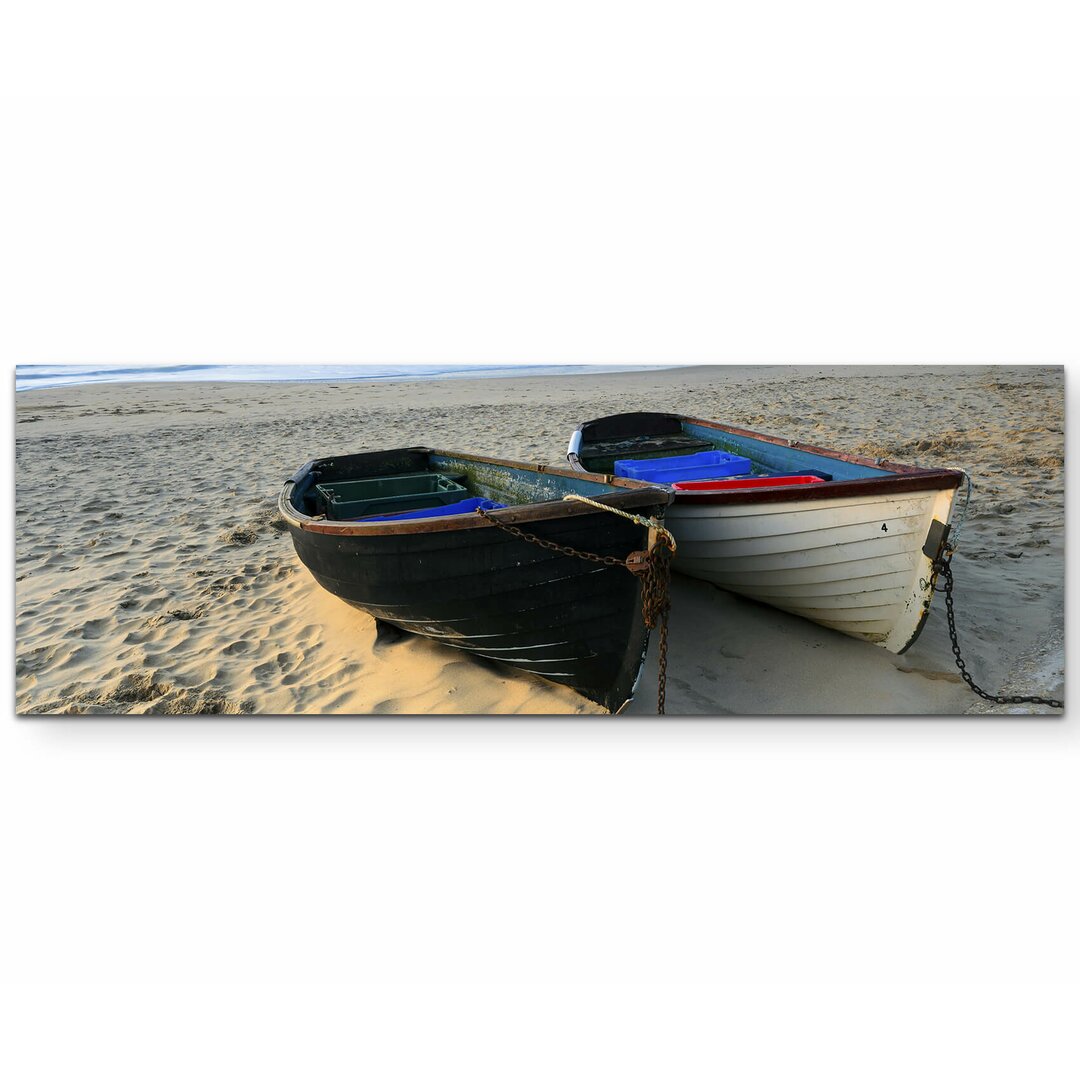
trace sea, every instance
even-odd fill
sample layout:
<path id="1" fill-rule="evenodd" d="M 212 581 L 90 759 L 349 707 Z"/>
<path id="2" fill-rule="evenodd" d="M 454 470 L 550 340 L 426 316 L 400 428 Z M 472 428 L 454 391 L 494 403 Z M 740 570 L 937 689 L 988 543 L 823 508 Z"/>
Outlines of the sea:
<path id="1" fill-rule="evenodd" d="M 677 365 L 554 364 L 485 365 L 482 364 L 392 364 L 193 364 L 147 365 L 42 364 L 16 366 L 16 391 L 22 391 L 94 383 L 184 381 L 242 382 L 288 381 L 317 382 L 355 381 L 406 381 L 455 378 L 498 378 L 535 375 L 582 375 L 625 371 L 658 370 Z"/>

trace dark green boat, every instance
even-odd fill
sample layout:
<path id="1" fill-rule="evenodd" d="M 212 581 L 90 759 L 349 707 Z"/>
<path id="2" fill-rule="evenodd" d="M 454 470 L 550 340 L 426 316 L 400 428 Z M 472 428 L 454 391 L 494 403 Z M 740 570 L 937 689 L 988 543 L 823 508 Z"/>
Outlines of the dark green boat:
<path id="1" fill-rule="evenodd" d="M 586 476 L 567 470 L 423 447 L 345 455 L 308 462 L 285 484 L 278 503 L 301 561 L 325 589 L 376 619 L 566 686 L 615 713 L 633 696 L 649 640 L 642 613 L 641 579 L 620 566 L 599 565 L 537 545 L 502 530 L 494 522 L 519 528 L 544 540 L 622 561 L 632 553 L 651 549 L 650 525 L 563 497 L 576 494 L 643 518 L 661 518 L 671 494 L 637 481 Z"/>

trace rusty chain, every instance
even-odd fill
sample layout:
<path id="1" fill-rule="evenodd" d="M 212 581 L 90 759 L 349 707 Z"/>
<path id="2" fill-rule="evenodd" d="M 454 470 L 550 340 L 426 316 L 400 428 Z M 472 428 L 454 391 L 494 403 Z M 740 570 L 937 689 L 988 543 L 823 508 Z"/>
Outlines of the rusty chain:
<path id="1" fill-rule="evenodd" d="M 496 527 L 517 538 L 561 554 L 613 567 L 621 567 L 642 578 L 642 608 L 645 625 L 650 630 L 660 627 L 658 666 L 658 714 L 665 714 L 668 626 L 671 606 L 668 594 L 674 543 L 667 530 L 659 527 L 653 549 L 647 552 L 633 551 L 624 559 L 587 552 L 536 536 L 510 524 L 499 521 L 481 508 L 475 511 Z M 954 550 L 953 545 L 947 545 L 934 563 L 935 591 L 944 592 L 949 635 L 956 665 L 964 681 L 973 692 L 985 700 L 999 704 L 1038 704 L 1059 709 L 1065 708 L 1062 700 L 1032 695 L 992 695 L 978 686 L 969 672 L 962 657 L 956 629 L 951 561 Z M 599 505 L 632 520 L 640 520 L 625 513 Z M 944 584 L 940 587 L 935 583 L 939 577 Z"/>
<path id="2" fill-rule="evenodd" d="M 668 628 L 671 604 L 668 591 L 670 582 L 672 551 L 665 532 L 661 532 L 657 537 L 647 561 L 648 568 L 643 577 L 642 587 L 643 597 L 643 615 L 646 626 L 651 630 L 659 624 L 658 673 L 658 715 L 665 715 L 667 650 L 668 646 Z"/>
<path id="3" fill-rule="evenodd" d="M 954 551 L 953 546 L 946 546 L 934 564 L 935 575 L 945 582 L 939 589 L 935 584 L 935 591 L 944 592 L 949 635 L 956 664 L 963 679 L 972 691 L 985 700 L 999 704 L 1040 704 L 1053 708 L 1064 709 L 1064 701 L 1037 696 L 994 695 L 987 692 L 977 685 L 968 671 L 962 657 L 956 629 L 953 593 L 953 576 L 951 566 L 951 561 Z"/>
<path id="4" fill-rule="evenodd" d="M 620 567 L 642 578 L 642 611 L 646 627 L 652 631 L 659 623 L 660 631 L 658 662 L 658 715 L 665 715 L 668 626 L 671 606 L 668 594 L 672 550 L 668 542 L 666 530 L 660 529 L 651 552 L 633 551 L 624 559 L 587 552 L 540 537 L 495 518 L 482 508 L 476 507 L 476 513 L 501 530 L 519 539 L 560 554 L 612 567 Z"/>

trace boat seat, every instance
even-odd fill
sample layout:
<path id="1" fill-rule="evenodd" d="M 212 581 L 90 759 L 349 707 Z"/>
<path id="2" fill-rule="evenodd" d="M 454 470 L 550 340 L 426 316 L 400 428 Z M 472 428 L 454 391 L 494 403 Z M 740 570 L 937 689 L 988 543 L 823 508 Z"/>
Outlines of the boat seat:
<path id="1" fill-rule="evenodd" d="M 582 448 L 588 456 L 617 457 L 624 453 L 641 454 L 670 454 L 674 456 L 673 452 L 682 452 L 687 454 L 708 450 L 715 450 L 717 445 L 692 436 L 682 434 L 627 438 L 610 440 L 588 444 Z"/>

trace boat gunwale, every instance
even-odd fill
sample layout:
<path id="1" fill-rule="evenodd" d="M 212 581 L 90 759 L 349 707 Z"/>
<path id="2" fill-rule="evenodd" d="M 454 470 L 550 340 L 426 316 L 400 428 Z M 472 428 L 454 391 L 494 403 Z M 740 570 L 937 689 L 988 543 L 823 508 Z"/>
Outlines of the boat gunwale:
<path id="1" fill-rule="evenodd" d="M 337 460 L 342 456 L 358 457 L 379 451 L 361 451 L 354 455 L 340 455 L 331 459 L 315 459 L 306 463 L 283 485 L 278 501 L 279 512 L 288 526 L 315 534 L 368 537 L 392 535 L 413 535 L 496 527 L 477 512 L 400 521 L 340 522 L 307 515 L 297 509 L 290 499 L 295 486 L 323 461 Z M 668 507 L 674 494 L 665 488 L 628 478 L 604 477 L 602 483 L 626 490 L 595 495 L 595 500 L 615 509 L 630 511 L 647 507 Z M 601 512 L 588 504 L 572 501 L 550 500 L 545 502 L 521 504 L 486 513 L 500 521 L 512 525 L 582 516 Z M 433 448 L 415 446 L 400 448 L 400 452 L 418 452 L 541 474 L 547 474 L 579 480 L 586 476 L 600 476 L 572 469 Z"/>
<path id="2" fill-rule="evenodd" d="M 799 501 L 817 501 L 841 498 L 957 488 L 965 478 L 963 471 L 944 468 L 926 468 L 858 454 L 829 450 L 818 446 L 682 414 L 659 414 L 671 419 L 830 459 L 871 468 L 886 470 L 893 475 L 846 480 L 834 480 L 816 484 L 707 492 L 673 491 L 675 505 L 728 505 Z M 605 480 L 620 479 L 608 474 L 591 474 L 580 462 L 579 453 L 567 454 L 571 464 L 577 463 L 580 474 L 604 476 Z M 578 425 L 576 432 L 581 433 L 586 425 L 626 414 L 613 414 L 613 417 L 599 417 Z"/>
<path id="3" fill-rule="evenodd" d="M 703 505 L 737 505 L 805 501 L 822 501 L 863 496 L 874 496 L 954 489 L 960 485 L 964 475 L 956 470 L 926 470 L 917 475 L 826 482 L 820 485 L 768 488 L 730 492 L 696 493 L 675 492 L 675 506 Z"/>

